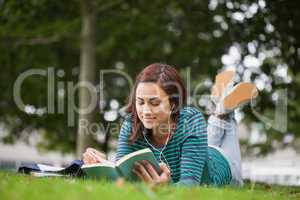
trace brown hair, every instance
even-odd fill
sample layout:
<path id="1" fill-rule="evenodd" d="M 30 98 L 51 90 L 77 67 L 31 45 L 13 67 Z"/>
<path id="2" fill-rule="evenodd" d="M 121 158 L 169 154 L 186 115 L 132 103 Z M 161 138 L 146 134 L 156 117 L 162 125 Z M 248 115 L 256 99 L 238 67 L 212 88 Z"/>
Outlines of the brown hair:
<path id="1" fill-rule="evenodd" d="M 130 138 L 130 142 L 134 142 L 141 135 L 145 128 L 138 117 L 135 104 L 136 98 L 136 90 L 139 83 L 144 82 L 150 82 L 157 83 L 166 93 L 169 97 L 169 101 L 172 109 L 171 113 L 171 117 L 173 121 L 174 121 L 176 125 L 179 117 L 179 111 L 182 106 L 186 104 L 186 96 L 187 96 L 185 87 L 181 78 L 179 74 L 176 69 L 168 65 L 160 63 L 155 63 L 150 65 L 145 68 L 137 75 L 135 83 L 132 91 L 130 97 L 127 110 L 128 113 L 131 113 L 131 117 L 132 131 Z M 176 126 L 172 128 L 173 132 L 176 128 Z"/>

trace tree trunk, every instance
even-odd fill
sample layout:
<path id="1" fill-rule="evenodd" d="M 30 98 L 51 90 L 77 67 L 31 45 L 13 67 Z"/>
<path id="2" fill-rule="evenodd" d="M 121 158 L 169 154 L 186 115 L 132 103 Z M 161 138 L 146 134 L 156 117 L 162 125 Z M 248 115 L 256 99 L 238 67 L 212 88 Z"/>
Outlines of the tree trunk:
<path id="1" fill-rule="evenodd" d="M 96 41 L 95 37 L 96 27 L 96 9 L 95 5 L 94 0 L 81 0 L 82 21 L 81 36 L 81 43 L 80 64 L 79 83 L 90 83 L 95 86 L 96 76 Z M 91 142 L 91 134 L 86 127 L 90 124 L 95 122 L 95 107 L 91 112 L 83 113 L 82 110 L 87 108 L 90 104 L 92 99 L 97 97 L 97 93 L 89 90 L 84 86 L 82 86 L 78 88 L 79 90 L 79 112 L 78 123 L 77 140 L 76 153 L 78 158 L 81 157 L 84 150 L 88 147 Z"/>

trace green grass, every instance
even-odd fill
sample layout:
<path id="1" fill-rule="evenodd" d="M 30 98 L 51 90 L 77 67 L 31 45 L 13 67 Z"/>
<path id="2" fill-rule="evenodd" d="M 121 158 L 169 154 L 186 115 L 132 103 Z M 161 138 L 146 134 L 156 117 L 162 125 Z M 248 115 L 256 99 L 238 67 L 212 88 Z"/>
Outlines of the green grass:
<path id="1" fill-rule="evenodd" d="M 260 199 L 264 200 L 289 199 L 300 199 L 300 187 L 287 187 L 273 186 L 261 184 L 247 184 L 242 188 L 237 188 L 227 187 L 223 188 L 205 187 L 197 187 L 191 188 L 167 186 L 152 188 L 140 183 L 133 184 L 127 183 L 123 185 L 119 186 L 115 183 L 111 182 L 97 181 L 78 179 L 56 178 L 39 178 L 7 172 L 0 172 L 0 200 L 47 199 L 55 200 L 66 199 L 74 200 L 79 199 L 102 199 L 106 200 L 111 199 L 126 199 L 130 200 L 139 199 L 186 199 L 190 200 L 195 199 L 207 199 L 212 200 L 217 199 L 244 200 L 253 200 Z"/>

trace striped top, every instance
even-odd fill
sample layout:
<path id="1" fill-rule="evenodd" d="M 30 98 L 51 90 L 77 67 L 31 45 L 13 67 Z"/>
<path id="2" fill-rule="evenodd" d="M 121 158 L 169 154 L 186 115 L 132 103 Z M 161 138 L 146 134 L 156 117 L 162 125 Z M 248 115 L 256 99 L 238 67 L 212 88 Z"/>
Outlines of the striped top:
<path id="1" fill-rule="evenodd" d="M 118 143 L 116 160 L 118 160 L 125 155 L 144 148 L 150 148 L 153 152 L 158 162 L 164 162 L 169 165 L 171 172 L 171 178 L 173 183 L 181 185 L 197 185 L 201 184 L 216 185 L 222 185 L 229 184 L 231 179 L 231 174 L 229 164 L 222 154 L 217 150 L 208 146 L 207 141 L 207 131 L 205 119 L 201 112 L 195 108 L 187 106 L 180 109 L 180 113 L 175 132 L 170 139 L 166 147 L 163 151 L 162 156 L 159 156 L 160 151 L 163 149 L 158 147 L 154 149 L 148 144 L 144 137 L 151 143 L 149 136 L 139 137 L 134 143 L 130 143 L 129 140 L 131 133 L 131 113 L 126 116 L 121 128 Z"/>

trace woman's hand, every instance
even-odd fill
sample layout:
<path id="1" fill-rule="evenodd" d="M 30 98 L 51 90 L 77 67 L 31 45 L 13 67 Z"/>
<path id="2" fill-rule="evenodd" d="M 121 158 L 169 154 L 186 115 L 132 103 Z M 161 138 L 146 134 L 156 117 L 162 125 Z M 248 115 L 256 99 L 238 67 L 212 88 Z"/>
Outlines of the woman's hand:
<path id="1" fill-rule="evenodd" d="M 142 161 L 144 162 L 137 162 L 133 171 L 141 180 L 153 186 L 165 184 L 169 183 L 171 179 L 171 172 L 170 170 L 165 163 L 160 163 L 160 166 L 162 173 L 159 175 L 151 164 L 147 161 Z"/>
<path id="2" fill-rule="evenodd" d="M 83 160 L 84 164 L 92 164 L 96 163 L 107 162 L 106 157 L 106 155 L 104 153 L 100 152 L 95 149 L 91 148 L 87 148 L 85 152 L 83 154 Z"/>

